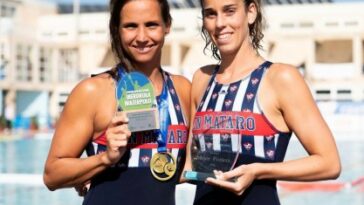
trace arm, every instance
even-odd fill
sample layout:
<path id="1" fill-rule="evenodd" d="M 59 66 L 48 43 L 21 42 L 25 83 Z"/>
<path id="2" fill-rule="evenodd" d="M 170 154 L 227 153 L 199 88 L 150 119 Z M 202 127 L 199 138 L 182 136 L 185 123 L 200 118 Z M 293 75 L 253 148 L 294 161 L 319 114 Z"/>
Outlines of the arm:
<path id="1" fill-rule="evenodd" d="M 273 95 L 268 94 L 270 103 L 265 103 L 263 107 L 270 113 L 273 119 L 278 119 L 276 127 L 282 128 L 286 127 L 294 132 L 306 150 L 309 156 L 299 159 L 278 163 L 256 163 L 248 165 L 242 165 L 229 172 L 223 173 L 217 173 L 220 180 L 209 179 L 209 183 L 217 184 L 237 194 L 242 194 L 247 187 L 256 179 L 269 179 L 286 180 L 305 181 L 333 179 L 338 177 L 341 169 L 339 156 L 333 136 L 321 115 L 311 94 L 304 80 L 298 71 L 293 67 L 285 65 L 273 65 L 267 73 L 265 84 L 271 87 Z M 236 183 L 229 182 L 224 180 L 235 177 L 239 177 Z"/>
<path id="2" fill-rule="evenodd" d="M 129 133 L 121 124 L 126 123 L 125 116 L 115 116 L 112 120 L 107 130 L 108 146 L 107 152 L 81 159 L 79 158 L 88 142 L 90 141 L 94 133 L 96 122 L 98 101 L 94 99 L 101 99 L 100 85 L 96 84 L 94 77 L 81 82 L 72 92 L 67 101 L 61 116 L 56 127 L 48 157 L 45 165 L 44 178 L 44 182 L 50 190 L 54 190 L 58 188 L 67 187 L 72 187 L 84 183 L 89 180 L 94 176 L 104 170 L 112 164 L 116 162 L 118 157 L 123 153 L 117 149 L 125 144 L 125 139 Z M 121 138 L 120 142 L 116 143 L 114 138 Z M 116 149 L 118 154 L 115 156 Z"/>
<path id="3" fill-rule="evenodd" d="M 189 131 L 189 136 L 188 141 L 186 147 L 186 159 L 185 163 L 180 180 L 181 182 L 185 182 L 186 180 L 183 176 L 184 171 L 191 170 L 192 170 L 191 153 L 191 149 L 190 151 L 192 140 L 192 136 L 193 122 L 197 107 L 200 102 L 203 95 L 208 85 L 208 82 L 211 76 L 212 71 L 215 66 L 206 66 L 196 71 L 193 77 L 190 95 L 191 95 L 190 110 L 191 115 L 190 119 L 190 123 L 191 125 Z"/>
<path id="4" fill-rule="evenodd" d="M 328 126 L 324 120 L 314 100 L 306 83 L 296 68 L 285 65 L 278 65 L 275 70 L 278 75 L 273 77 L 272 82 L 274 90 L 277 95 L 278 107 L 287 125 L 295 134 L 309 155 L 304 158 L 285 162 L 277 164 L 272 164 L 258 168 L 256 174 L 258 179 L 271 178 L 285 180 L 291 180 L 308 181 L 317 180 L 334 179 L 339 176 L 341 169 L 340 161 L 338 151 L 332 134 Z M 262 166 L 258 164 L 257 167 Z"/>

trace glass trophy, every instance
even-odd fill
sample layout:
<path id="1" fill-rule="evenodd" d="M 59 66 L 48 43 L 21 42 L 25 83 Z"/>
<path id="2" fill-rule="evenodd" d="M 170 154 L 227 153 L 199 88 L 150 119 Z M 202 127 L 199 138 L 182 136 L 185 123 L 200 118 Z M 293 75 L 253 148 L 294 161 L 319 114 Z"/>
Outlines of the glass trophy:
<path id="1" fill-rule="evenodd" d="M 156 100 L 152 84 L 148 78 L 143 74 L 139 72 L 131 72 L 129 73 L 125 73 L 122 77 L 118 82 L 117 89 L 117 98 L 119 107 L 126 113 L 129 120 L 128 127 L 131 132 L 144 131 L 148 130 L 159 129 L 158 110 L 156 104 Z"/>
<path id="2" fill-rule="evenodd" d="M 187 180 L 203 181 L 209 177 L 215 177 L 213 171 L 216 170 L 225 172 L 234 168 L 241 149 L 241 135 L 239 129 L 240 125 L 237 124 L 236 116 L 231 115 L 219 114 L 221 116 L 216 116 L 216 113 L 211 112 L 208 114 L 204 115 L 200 113 L 196 113 L 193 131 L 192 141 L 190 149 L 191 153 L 192 169 L 191 171 L 185 171 L 184 176 Z"/>

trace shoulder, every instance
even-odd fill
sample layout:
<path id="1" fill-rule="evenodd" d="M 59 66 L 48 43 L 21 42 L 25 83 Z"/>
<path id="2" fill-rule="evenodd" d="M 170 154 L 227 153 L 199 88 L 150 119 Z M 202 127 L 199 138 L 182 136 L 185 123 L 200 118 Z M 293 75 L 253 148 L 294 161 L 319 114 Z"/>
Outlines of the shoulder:
<path id="1" fill-rule="evenodd" d="M 79 82 L 75 87 L 72 92 L 82 93 L 87 94 L 95 94 L 105 88 L 108 87 L 113 84 L 113 80 L 109 74 L 105 73 L 96 76 L 87 78 Z"/>
<path id="2" fill-rule="evenodd" d="M 290 86 L 295 85 L 301 82 L 304 82 L 302 74 L 301 74 L 297 68 L 293 66 L 288 64 L 279 63 L 276 63 L 272 64 L 268 71 L 266 76 L 269 83 L 275 86 L 281 87 L 282 86 Z"/>
<path id="3" fill-rule="evenodd" d="M 66 105 L 70 103 L 75 104 L 81 103 L 82 104 L 86 102 L 87 102 L 87 104 L 97 103 L 95 99 L 99 99 L 102 98 L 103 94 L 104 94 L 114 86 L 114 83 L 112 77 L 108 74 L 104 73 L 106 74 L 101 74 L 94 77 L 91 77 L 84 79 L 77 84 L 73 89 L 70 94 L 67 100 Z"/>
<path id="4" fill-rule="evenodd" d="M 174 84 L 174 86 L 182 86 L 182 87 L 186 86 L 190 86 L 191 84 L 191 82 L 185 77 L 181 75 L 177 75 L 171 74 L 170 75 Z"/>
<path id="5" fill-rule="evenodd" d="M 179 96 L 182 97 L 183 100 L 185 100 L 189 101 L 191 86 L 191 82 L 185 77 L 181 75 L 176 75 L 170 74 L 171 78 L 173 82 L 173 84 Z"/>
<path id="6" fill-rule="evenodd" d="M 194 73 L 192 83 L 194 83 L 194 82 L 203 80 L 208 79 L 211 77 L 214 72 L 215 68 L 216 70 L 217 65 L 208 65 L 204 66 L 200 68 Z"/>

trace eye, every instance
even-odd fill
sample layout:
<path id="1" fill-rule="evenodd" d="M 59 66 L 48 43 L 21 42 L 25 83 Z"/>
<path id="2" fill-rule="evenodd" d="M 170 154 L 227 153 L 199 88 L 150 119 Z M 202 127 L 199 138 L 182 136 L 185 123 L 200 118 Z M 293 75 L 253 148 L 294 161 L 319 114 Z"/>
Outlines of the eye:
<path id="1" fill-rule="evenodd" d="M 126 23 L 122 25 L 122 28 L 129 29 L 133 29 L 137 28 L 137 24 L 133 23 Z"/>
<path id="2" fill-rule="evenodd" d="M 159 26 L 159 23 L 155 22 L 148 22 L 144 25 L 148 28 L 153 28 L 151 29 L 156 28 Z"/>
<path id="3" fill-rule="evenodd" d="M 203 11 L 203 17 L 206 18 L 212 18 L 216 16 L 217 15 L 216 12 L 215 12 L 212 10 L 207 9 Z"/>
<path id="4" fill-rule="evenodd" d="M 224 13 L 225 13 L 229 16 L 233 15 L 236 11 L 236 8 L 232 7 L 228 7 L 224 9 Z"/>

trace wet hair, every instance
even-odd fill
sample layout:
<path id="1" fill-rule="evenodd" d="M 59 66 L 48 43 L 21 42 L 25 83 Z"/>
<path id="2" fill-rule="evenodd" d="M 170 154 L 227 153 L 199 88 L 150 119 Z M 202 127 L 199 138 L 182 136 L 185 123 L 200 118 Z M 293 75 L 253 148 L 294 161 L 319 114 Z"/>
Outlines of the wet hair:
<path id="1" fill-rule="evenodd" d="M 117 60 L 117 64 L 123 66 L 128 72 L 134 69 L 131 63 L 130 58 L 123 48 L 121 43 L 120 30 L 120 13 L 125 4 L 134 0 L 110 0 L 110 11 L 109 30 L 110 34 L 111 46 L 113 52 Z M 167 0 L 156 0 L 159 4 L 163 21 L 166 25 L 171 26 L 172 18 L 170 14 L 170 9 Z M 113 67 L 112 72 L 115 79 L 117 76 L 117 69 Z"/>
<path id="2" fill-rule="evenodd" d="M 241 0 L 243 1 L 245 6 L 245 10 L 247 11 L 250 4 L 255 4 L 257 12 L 257 15 L 255 20 L 253 24 L 249 24 L 249 35 L 251 38 L 253 48 L 258 52 L 259 49 L 262 49 L 261 40 L 262 40 L 264 36 L 263 32 L 264 20 L 262 12 L 262 5 L 261 0 Z M 217 60 L 221 60 L 221 56 L 220 55 L 217 47 L 212 41 L 208 33 L 204 27 L 202 27 L 201 31 L 203 39 L 204 39 L 206 43 L 204 49 L 204 54 L 209 45 L 212 52 L 212 56 Z M 203 10 L 204 0 L 200 0 L 200 4 L 202 8 L 201 13 L 202 11 L 202 17 L 204 16 L 203 14 Z"/>

